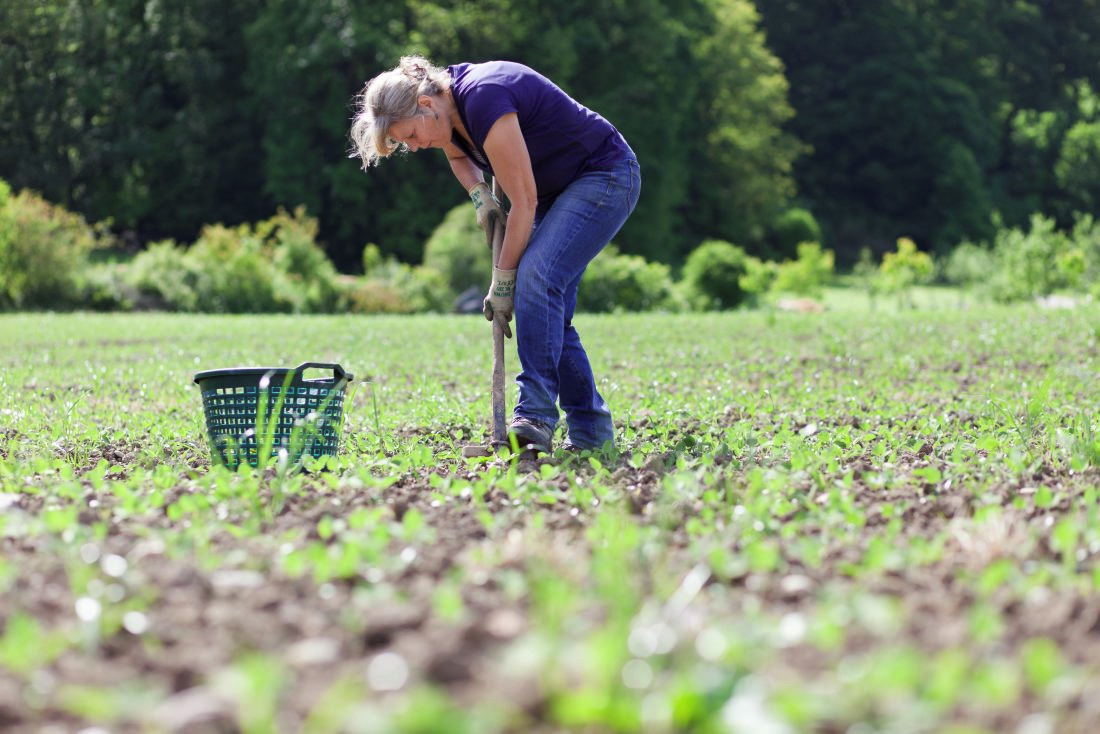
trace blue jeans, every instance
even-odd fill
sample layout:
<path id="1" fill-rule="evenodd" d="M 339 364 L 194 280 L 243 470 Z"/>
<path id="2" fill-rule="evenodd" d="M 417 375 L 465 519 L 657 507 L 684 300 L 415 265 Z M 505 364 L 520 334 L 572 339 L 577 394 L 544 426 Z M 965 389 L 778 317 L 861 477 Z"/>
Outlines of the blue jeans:
<path id="1" fill-rule="evenodd" d="M 578 285 L 589 262 L 613 239 L 636 205 L 640 191 L 640 166 L 633 156 L 615 165 L 611 170 L 585 173 L 570 184 L 545 213 L 537 215 L 529 243 L 519 263 L 514 301 L 517 348 L 522 370 L 517 379 L 519 395 L 514 415 L 543 422 L 552 429 L 558 424 L 558 401 L 566 417 L 569 442 L 581 448 L 597 448 L 615 440 L 610 410 L 596 387 L 590 364 L 572 320 L 576 305 Z"/>

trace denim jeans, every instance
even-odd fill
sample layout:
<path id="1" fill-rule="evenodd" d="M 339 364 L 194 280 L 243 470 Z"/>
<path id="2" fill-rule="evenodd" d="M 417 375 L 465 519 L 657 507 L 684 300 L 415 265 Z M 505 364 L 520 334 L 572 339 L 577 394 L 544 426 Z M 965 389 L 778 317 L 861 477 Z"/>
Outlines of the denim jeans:
<path id="1" fill-rule="evenodd" d="M 589 262 L 613 239 L 636 205 L 640 191 L 640 167 L 633 157 L 616 164 L 612 170 L 591 172 L 581 175 L 557 197 L 549 210 L 536 217 L 531 237 L 519 264 L 514 302 L 517 348 L 522 370 L 517 379 L 519 395 L 514 415 L 543 422 L 553 429 L 559 421 L 558 402 L 565 413 L 569 442 L 581 448 L 597 448 L 615 440 L 610 410 L 596 387 L 589 361 L 572 321 L 576 305 L 578 285 Z"/>

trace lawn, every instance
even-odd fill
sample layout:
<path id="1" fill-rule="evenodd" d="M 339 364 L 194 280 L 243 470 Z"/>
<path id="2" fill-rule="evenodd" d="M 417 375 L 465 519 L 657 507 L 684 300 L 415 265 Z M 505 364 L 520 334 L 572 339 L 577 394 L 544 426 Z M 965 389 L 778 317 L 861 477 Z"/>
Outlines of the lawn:
<path id="1" fill-rule="evenodd" d="M 1100 716 L 1100 369 L 1100 306 L 1063 310 L 959 304 L 949 296 L 917 310 L 858 308 L 842 293 L 825 313 L 744 312 L 719 314 L 580 316 L 577 321 L 618 426 L 618 452 L 518 462 L 461 458 L 462 445 L 485 442 L 490 410 L 490 328 L 480 317 L 251 317 L 21 314 L 0 317 L 0 727 L 8 731 L 200 732 L 741 732 L 745 734 L 914 732 L 1057 734 L 1094 732 Z M 211 465 L 195 371 L 240 365 L 292 366 L 308 360 L 339 362 L 353 374 L 339 462 L 325 472 L 239 471 Z M 509 342 L 508 372 L 518 366 Z"/>

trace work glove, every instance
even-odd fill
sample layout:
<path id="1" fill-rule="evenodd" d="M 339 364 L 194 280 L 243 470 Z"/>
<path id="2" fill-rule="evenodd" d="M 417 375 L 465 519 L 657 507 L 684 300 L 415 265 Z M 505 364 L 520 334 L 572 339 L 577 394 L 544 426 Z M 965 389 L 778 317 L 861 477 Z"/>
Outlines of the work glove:
<path id="1" fill-rule="evenodd" d="M 487 320 L 496 322 L 501 328 L 506 337 L 511 338 L 512 334 L 509 323 L 512 318 L 514 307 L 514 291 L 517 269 L 505 270 L 494 267 L 492 282 L 488 293 L 483 302 L 483 313 Z"/>
<path id="2" fill-rule="evenodd" d="M 479 182 L 468 191 L 474 205 L 478 225 L 485 231 L 487 245 L 491 251 L 492 245 L 494 223 L 499 220 L 504 225 L 506 218 L 500 203 L 493 194 L 489 186 L 484 182 Z"/>

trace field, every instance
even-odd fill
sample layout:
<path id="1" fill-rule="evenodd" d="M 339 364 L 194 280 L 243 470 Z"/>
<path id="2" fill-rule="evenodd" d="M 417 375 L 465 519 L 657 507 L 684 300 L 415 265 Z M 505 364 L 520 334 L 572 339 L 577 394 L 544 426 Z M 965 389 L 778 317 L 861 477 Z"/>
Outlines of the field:
<path id="1" fill-rule="evenodd" d="M 477 317 L 234 317 L 22 314 L 0 318 L 0 725 L 4 732 L 741 732 L 745 734 L 915 732 L 1093 733 L 1100 718 L 1100 381 L 1100 306 L 1054 311 L 1034 307 L 670 315 L 580 316 L 578 323 L 619 426 L 618 454 L 550 457 L 535 464 L 461 458 L 463 444 L 484 442 L 489 412 L 489 327 Z M 326 472 L 230 471 L 211 464 L 194 372 L 233 365 L 294 365 L 307 360 L 338 361 L 355 374 L 339 464 Z"/>

